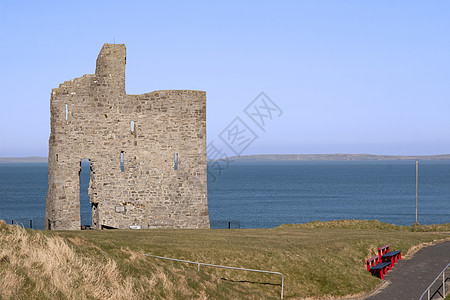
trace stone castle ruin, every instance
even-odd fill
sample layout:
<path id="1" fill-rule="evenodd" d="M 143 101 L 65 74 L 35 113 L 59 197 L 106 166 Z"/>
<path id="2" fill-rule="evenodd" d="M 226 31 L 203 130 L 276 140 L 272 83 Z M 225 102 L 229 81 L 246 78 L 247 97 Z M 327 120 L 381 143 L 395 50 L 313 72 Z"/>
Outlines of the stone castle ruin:
<path id="1" fill-rule="evenodd" d="M 54 230 L 77 230 L 81 228 L 80 213 L 80 180 L 81 160 L 88 159 L 90 163 L 90 182 L 88 191 L 92 208 L 92 227 L 97 229 L 106 228 L 210 228 L 207 204 L 206 115 L 206 93 L 202 91 L 184 90 L 166 90 L 137 95 L 127 95 L 125 89 L 126 47 L 122 44 L 104 44 L 97 59 L 95 75 L 87 75 L 65 82 L 51 92 L 51 134 L 49 140 L 49 173 L 46 206 L 46 228 Z"/>

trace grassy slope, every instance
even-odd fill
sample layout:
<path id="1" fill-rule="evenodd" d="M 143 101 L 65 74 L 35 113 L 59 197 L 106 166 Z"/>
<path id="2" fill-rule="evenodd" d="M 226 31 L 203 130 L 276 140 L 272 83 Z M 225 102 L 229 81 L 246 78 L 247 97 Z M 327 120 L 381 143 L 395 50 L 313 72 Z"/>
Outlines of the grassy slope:
<path id="1" fill-rule="evenodd" d="M 392 249 L 407 250 L 418 244 L 448 237 L 448 235 L 432 230 L 450 230 L 450 223 L 440 227 L 401 227 L 373 221 L 340 221 L 336 222 L 318 222 L 299 225 L 287 225 L 272 229 L 224 230 L 171 230 L 44 232 L 28 231 L 0 222 L 0 298 L 47 299 L 53 298 L 102 299 L 205 299 L 279 299 L 280 287 L 280 276 L 202 267 L 201 273 L 196 271 L 196 266 L 144 257 L 141 253 L 147 253 L 209 263 L 282 272 L 285 276 L 285 298 L 291 298 L 340 296 L 365 292 L 374 288 L 380 281 L 365 270 L 364 259 L 374 255 L 377 247 L 390 242 Z"/>

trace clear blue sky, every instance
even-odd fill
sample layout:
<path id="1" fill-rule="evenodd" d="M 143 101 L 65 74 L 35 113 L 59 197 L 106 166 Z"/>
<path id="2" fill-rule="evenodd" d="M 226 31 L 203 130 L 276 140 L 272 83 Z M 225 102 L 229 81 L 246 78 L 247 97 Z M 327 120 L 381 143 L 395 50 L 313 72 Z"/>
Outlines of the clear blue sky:
<path id="1" fill-rule="evenodd" d="M 46 156 L 48 152 L 50 91 L 64 81 L 95 72 L 95 59 L 104 42 L 126 43 L 127 49 L 127 94 L 137 94 L 162 89 L 194 89 L 207 91 L 207 114 L 208 140 L 228 153 L 233 154 L 217 137 L 236 117 L 240 117 L 259 137 L 242 154 L 341 153 L 403 154 L 450 154 L 450 1 L 300 1 L 148 1 L 0 1 L 0 56 L 2 64 L 0 76 L 0 156 Z M 268 123 L 264 133 L 242 111 L 262 90 L 283 110 L 283 115 Z"/>

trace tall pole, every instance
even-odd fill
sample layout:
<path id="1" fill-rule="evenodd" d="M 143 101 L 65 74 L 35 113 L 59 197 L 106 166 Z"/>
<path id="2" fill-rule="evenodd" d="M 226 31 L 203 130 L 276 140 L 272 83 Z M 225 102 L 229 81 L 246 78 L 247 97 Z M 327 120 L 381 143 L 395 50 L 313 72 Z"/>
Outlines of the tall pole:
<path id="1" fill-rule="evenodd" d="M 415 218 L 417 224 L 418 222 L 418 161 L 416 161 L 416 197 L 415 214 Z"/>

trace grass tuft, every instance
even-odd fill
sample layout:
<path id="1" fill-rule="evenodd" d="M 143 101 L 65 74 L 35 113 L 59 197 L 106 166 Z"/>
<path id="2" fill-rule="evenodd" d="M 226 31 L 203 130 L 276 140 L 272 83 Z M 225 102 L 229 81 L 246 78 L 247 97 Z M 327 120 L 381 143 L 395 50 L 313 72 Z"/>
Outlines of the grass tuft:
<path id="1" fill-rule="evenodd" d="M 415 223 L 411 226 L 402 226 L 391 224 L 381 222 L 377 220 L 336 220 L 332 221 L 325 222 L 321 221 L 317 221 L 301 224 L 284 224 L 277 228 L 329 228 L 352 229 L 359 229 L 382 230 L 387 230 L 391 231 L 393 230 L 415 232 L 450 232 L 450 223 L 427 225 L 420 225 L 417 223 Z"/>

